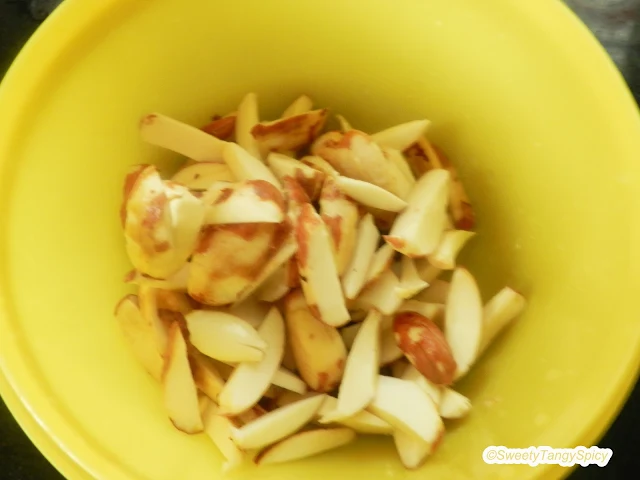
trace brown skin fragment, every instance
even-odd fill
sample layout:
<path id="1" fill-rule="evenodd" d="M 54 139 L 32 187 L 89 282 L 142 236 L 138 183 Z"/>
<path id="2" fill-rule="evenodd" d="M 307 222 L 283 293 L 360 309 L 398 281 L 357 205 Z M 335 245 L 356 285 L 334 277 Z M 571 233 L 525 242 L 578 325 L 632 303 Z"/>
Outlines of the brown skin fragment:
<path id="1" fill-rule="evenodd" d="M 445 434 L 445 430 L 442 430 L 438 435 L 435 441 L 431 444 L 431 448 L 428 455 L 425 456 L 419 464 L 409 470 L 415 471 L 423 467 L 429 456 L 434 454 L 441 444 Z"/>
<path id="2" fill-rule="evenodd" d="M 289 135 L 296 131 L 301 129 L 306 124 L 304 115 L 296 115 L 277 122 L 268 124 L 260 123 L 256 124 L 251 131 L 251 133 L 256 139 L 262 137 L 276 133 L 284 135 Z"/>
<path id="3" fill-rule="evenodd" d="M 265 202 L 272 202 L 283 212 L 286 210 L 284 197 L 280 191 L 272 184 L 264 180 L 249 180 L 235 186 L 221 189 L 217 197 L 212 204 L 214 205 L 218 205 L 228 201 L 234 194 L 246 191 L 250 189 L 256 197 Z"/>
<path id="4" fill-rule="evenodd" d="M 238 236 L 245 240 L 249 241 L 256 236 L 261 227 L 261 224 L 255 223 L 253 224 L 238 224 L 222 225 L 218 226 L 218 230 L 224 230 L 233 233 Z"/>
<path id="5" fill-rule="evenodd" d="M 137 295 L 133 294 L 129 294 L 125 296 L 124 296 L 117 304 L 114 310 L 114 315 L 116 315 L 120 307 L 125 301 L 129 301 L 133 302 L 136 307 L 139 308 L 139 300 Z"/>
<path id="6" fill-rule="evenodd" d="M 168 331 L 174 323 L 178 325 L 181 331 L 183 336 L 188 343 L 189 334 L 186 321 L 183 314 L 177 311 L 167 309 L 163 308 L 158 308 L 158 316 Z"/>
<path id="7" fill-rule="evenodd" d="M 325 392 L 325 393 L 334 392 L 336 391 L 339 385 L 339 382 L 335 381 L 333 382 L 328 384 L 327 388 Z"/>
<path id="8" fill-rule="evenodd" d="M 189 294 L 192 299 L 198 306 L 198 308 L 205 309 L 210 307 L 205 304 L 206 299 L 205 295 L 201 293 L 195 292 L 193 293 L 189 292 Z"/>
<path id="9" fill-rule="evenodd" d="M 175 342 L 175 337 L 180 334 L 181 330 L 179 325 L 176 323 L 169 323 L 168 325 L 165 323 L 167 325 L 168 333 L 168 338 L 166 351 L 162 355 L 164 359 L 169 359 L 172 357 L 173 349 Z M 161 377 L 163 384 L 168 370 L 170 362 L 165 360 L 161 374 Z"/>
<path id="10" fill-rule="evenodd" d="M 299 287 L 300 283 L 298 267 L 295 257 L 287 261 L 287 286 L 291 289 L 295 289 Z"/>
<path id="11" fill-rule="evenodd" d="M 361 219 L 368 213 L 369 213 L 369 210 L 367 208 L 360 204 L 356 204 L 356 205 L 358 209 L 358 218 Z"/>
<path id="12" fill-rule="evenodd" d="M 322 109 L 321 112 L 320 119 L 313 128 L 309 128 L 307 134 L 308 132 L 306 143 L 301 147 L 309 147 L 324 127 L 328 116 L 328 109 Z"/>
<path id="13" fill-rule="evenodd" d="M 333 148 L 350 148 L 352 140 L 357 136 L 368 136 L 367 134 L 361 131 L 352 129 L 346 132 L 336 131 L 327 132 L 322 138 L 325 141 L 321 143 L 324 147 Z"/>
<path id="14" fill-rule="evenodd" d="M 353 129 L 344 133 L 342 139 L 338 142 L 337 146 L 340 148 L 350 148 L 352 142 L 354 138 L 358 136 L 369 137 L 366 133 L 358 130 Z"/>
<path id="15" fill-rule="evenodd" d="M 216 230 L 216 225 L 205 225 L 201 231 L 199 240 L 194 252 L 199 254 L 204 253 L 209 250 L 210 245 L 214 234 Z"/>
<path id="16" fill-rule="evenodd" d="M 156 243 L 154 247 L 155 252 L 157 253 L 161 253 L 165 252 L 169 250 L 170 246 L 169 242 L 164 242 Z"/>
<path id="17" fill-rule="evenodd" d="M 324 184 L 321 193 L 321 200 L 326 201 L 345 199 L 349 198 L 338 188 L 338 186 L 333 178 L 329 178 Z"/>
<path id="18" fill-rule="evenodd" d="M 433 164 L 430 161 L 420 142 L 416 142 L 406 149 L 403 153 L 415 177 L 419 178 L 424 174 L 434 168 Z"/>
<path id="19" fill-rule="evenodd" d="M 457 172 L 452 165 L 448 169 L 450 172 L 453 182 L 450 194 L 449 210 L 455 226 L 461 230 L 472 230 L 475 225 L 475 216 L 471 205 L 469 201 L 464 187 L 458 177 Z"/>
<path id="20" fill-rule="evenodd" d="M 234 193 L 234 189 L 230 188 L 225 188 L 221 190 L 220 194 L 217 198 L 214 203 L 214 205 L 217 205 L 222 203 L 229 199 L 233 194 Z"/>
<path id="21" fill-rule="evenodd" d="M 308 249 L 310 240 L 309 235 L 309 230 L 320 224 L 319 219 L 315 213 L 313 206 L 308 203 L 304 205 L 303 204 L 296 228 L 296 238 L 298 246 L 298 250 L 296 254 L 299 269 L 305 269 L 308 261 Z"/>
<path id="22" fill-rule="evenodd" d="M 405 247 L 406 243 L 404 239 L 398 237 L 386 235 L 382 237 L 384 238 L 383 239 L 396 250 L 402 249 Z"/>
<path id="23" fill-rule="evenodd" d="M 170 311 L 177 312 L 184 315 L 192 311 L 193 309 L 192 305 L 188 298 L 184 293 L 171 290 L 156 289 L 156 296 L 157 308 Z"/>
<path id="24" fill-rule="evenodd" d="M 324 149 L 333 149 L 343 147 L 345 147 L 344 140 L 346 134 L 340 131 L 330 131 L 326 132 L 315 141 L 311 148 L 311 154 L 323 157 L 318 153 Z"/>
<path id="25" fill-rule="evenodd" d="M 432 143 L 431 146 L 438 158 L 438 160 L 442 168 L 449 169 L 453 166 L 452 165 L 448 157 L 447 157 L 442 149 L 436 145 Z"/>
<path id="26" fill-rule="evenodd" d="M 281 192 L 272 184 L 264 180 L 250 180 L 245 183 L 252 186 L 254 192 L 261 200 L 274 202 L 283 212 L 285 209 L 285 204 L 284 199 Z"/>
<path id="27" fill-rule="evenodd" d="M 206 374 L 204 370 L 193 355 L 189 355 L 188 357 L 190 368 L 192 372 L 193 377 L 195 385 L 200 385 L 204 383 Z M 209 399 L 215 402 L 218 399 L 212 398 Z"/>
<path id="28" fill-rule="evenodd" d="M 258 223 L 252 223 L 250 224 L 238 224 L 216 225 L 207 225 L 202 228 L 199 241 L 194 252 L 194 253 L 199 254 L 207 252 L 211 247 L 211 243 L 215 236 L 216 232 L 223 231 L 230 232 L 247 241 L 251 240 L 257 235 L 260 230 L 264 228 L 264 224 Z M 275 224 L 273 228 L 277 228 Z"/>
<path id="29" fill-rule="evenodd" d="M 319 171 L 314 172 L 313 177 L 306 177 L 301 169 L 297 169 L 295 175 L 295 180 L 306 193 L 310 199 L 317 199 L 320 194 L 325 177 L 323 173 Z"/>
<path id="30" fill-rule="evenodd" d="M 322 110 L 312 111 L 289 117 L 271 122 L 259 123 L 252 128 L 251 134 L 266 152 L 275 151 L 279 152 L 290 151 L 297 151 L 307 146 L 313 141 L 325 124 L 328 113 L 327 108 Z"/>
<path id="31" fill-rule="evenodd" d="M 153 229 L 162 219 L 163 214 L 166 207 L 168 203 L 168 199 L 165 193 L 161 192 L 150 202 L 146 209 L 144 218 L 142 220 L 142 225 L 144 228 Z"/>
<path id="32" fill-rule="evenodd" d="M 187 293 L 186 294 L 187 300 L 189 301 L 192 310 L 205 309 L 210 308 L 212 308 L 208 306 L 201 303 Z"/>
<path id="33" fill-rule="evenodd" d="M 230 115 L 230 116 L 215 118 L 208 124 L 202 127 L 202 131 L 207 133 L 222 140 L 228 140 L 235 134 L 236 115 Z"/>
<path id="34" fill-rule="evenodd" d="M 123 228 L 124 228 L 126 220 L 127 215 L 127 211 L 126 206 L 131 193 L 140 175 L 149 165 L 145 164 L 143 165 L 138 165 L 134 166 L 130 172 L 126 175 L 124 184 L 123 189 L 123 197 L 120 210 L 120 217 Z"/>
<path id="35" fill-rule="evenodd" d="M 439 434 L 436 440 L 432 443 L 432 447 L 431 451 L 432 455 L 440 446 L 441 445 L 445 435 L 445 430 L 443 429 Z"/>
<path id="36" fill-rule="evenodd" d="M 408 161 L 411 168 L 416 177 L 420 177 L 426 172 L 436 168 L 443 168 L 449 170 L 454 174 L 454 168 L 448 158 L 440 148 L 427 140 L 426 138 L 421 138 L 409 147 L 403 152 Z"/>
<path id="37" fill-rule="evenodd" d="M 339 131 L 330 131 L 325 133 L 317 139 L 314 143 L 311 148 L 311 155 L 317 155 L 321 157 L 323 156 L 318 154 L 324 149 L 334 149 L 339 147 L 344 138 L 345 134 Z"/>
<path id="38" fill-rule="evenodd" d="M 309 203 L 311 201 L 305 190 L 297 180 L 289 176 L 285 176 L 282 180 L 284 189 L 287 195 L 289 202 L 300 205 L 302 204 Z"/>
<path id="39" fill-rule="evenodd" d="M 452 385 L 457 367 L 453 355 L 444 335 L 437 325 L 426 317 L 414 312 L 401 312 L 394 317 L 393 327 L 395 339 L 398 346 L 412 365 L 426 378 L 436 385 Z"/>
<path id="40" fill-rule="evenodd" d="M 318 374 L 318 386 L 316 390 L 318 392 L 326 392 L 331 390 L 331 388 L 328 388 L 328 375 L 326 372 L 322 372 Z"/>
<path id="41" fill-rule="evenodd" d="M 131 270 L 125 275 L 124 280 L 123 278 L 124 283 L 130 283 L 136 278 L 137 274 L 136 270 Z"/>
<path id="42" fill-rule="evenodd" d="M 331 131 L 324 134 L 317 139 L 313 144 L 311 148 L 311 153 L 324 159 L 335 169 L 341 174 L 354 178 L 362 179 L 359 165 L 359 162 L 356 162 L 343 156 L 353 148 L 352 144 L 355 138 L 360 137 L 366 142 L 371 142 L 370 137 L 364 132 L 357 130 L 350 130 L 346 132 Z"/>
<path id="43" fill-rule="evenodd" d="M 359 217 L 357 204 L 339 189 L 334 178 L 328 177 L 325 181 L 321 192 L 319 202 L 321 217 L 330 235 L 336 265 L 339 275 L 343 274 L 346 269 L 356 247 L 356 235 Z"/>
<path id="44" fill-rule="evenodd" d="M 457 229 L 462 230 L 472 231 L 475 226 L 475 217 L 474 213 L 470 204 L 466 202 L 462 202 L 461 205 L 462 212 L 462 216 L 455 224 Z"/>
<path id="45" fill-rule="evenodd" d="M 142 118 L 140 122 L 140 126 L 146 125 L 150 125 L 154 123 L 158 115 L 154 114 L 149 114 L 142 117 Z"/>
<path id="46" fill-rule="evenodd" d="M 342 230 L 342 217 L 336 216 L 331 216 L 324 214 L 321 217 L 325 224 L 329 230 L 335 246 L 339 246 L 340 245 Z"/>
<path id="47" fill-rule="evenodd" d="M 268 413 L 268 410 L 267 410 L 259 405 L 255 405 L 251 410 L 257 417 L 260 417 Z"/>
<path id="48" fill-rule="evenodd" d="M 293 236 L 294 232 L 294 227 L 290 219 L 285 218 L 285 220 L 277 226 L 273 238 L 270 248 L 272 254 L 274 254 L 281 249 L 284 244 Z"/>

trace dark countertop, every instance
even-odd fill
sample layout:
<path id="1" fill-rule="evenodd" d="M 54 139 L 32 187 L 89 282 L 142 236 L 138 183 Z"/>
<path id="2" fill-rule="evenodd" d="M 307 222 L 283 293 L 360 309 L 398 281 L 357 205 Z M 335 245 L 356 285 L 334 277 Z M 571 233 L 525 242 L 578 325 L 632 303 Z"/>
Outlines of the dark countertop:
<path id="1" fill-rule="evenodd" d="M 636 100 L 640 100 L 640 0 L 565 0 L 591 29 L 603 44 L 619 67 L 633 91 Z M 612 448 L 613 456 L 608 466 L 604 468 L 593 466 L 586 468 L 578 468 L 570 478 L 574 480 L 596 480 L 626 478 L 633 474 L 624 475 L 624 471 L 640 469 L 640 459 L 635 448 L 640 442 L 640 384 L 637 384 L 622 412 L 605 436 L 597 445 L 603 448 Z M 0 400 L 0 480 L 58 480 L 62 478 L 33 445 L 13 419 L 4 404 Z M 20 48 L 50 11 L 58 4 L 61 0 L 0 0 L 0 79 Z"/>

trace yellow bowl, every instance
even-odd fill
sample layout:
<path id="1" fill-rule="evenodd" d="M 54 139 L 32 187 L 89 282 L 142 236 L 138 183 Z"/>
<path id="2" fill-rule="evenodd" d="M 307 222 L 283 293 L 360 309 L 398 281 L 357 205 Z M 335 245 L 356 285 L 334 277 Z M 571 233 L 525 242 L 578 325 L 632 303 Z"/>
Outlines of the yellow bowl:
<path id="1" fill-rule="evenodd" d="M 466 184 L 479 220 L 479 235 L 469 247 L 464 262 L 478 276 L 485 299 L 506 283 L 524 292 L 531 301 L 526 314 L 488 352 L 460 388 L 476 406 L 468 419 L 449 425 L 445 443 L 421 471 L 404 472 L 388 438 L 362 440 L 351 447 L 294 464 L 239 472 L 235 478 L 268 479 L 426 478 L 513 479 L 556 478 L 569 472 L 558 466 L 485 465 L 481 455 L 487 445 L 569 447 L 593 444 L 611 421 L 638 372 L 640 328 L 637 304 L 640 281 L 638 252 L 640 121 L 631 95 L 603 50 L 561 2 L 496 0 L 301 1 L 127 0 L 67 0 L 25 48 L 0 89 L 0 152 L 1 184 L 0 366 L 4 376 L 0 389 L 17 417 L 39 447 L 69 478 L 197 480 L 219 478 L 220 457 L 204 436 L 187 436 L 175 430 L 165 417 L 158 385 L 135 364 L 111 315 L 116 300 L 127 291 L 121 280 L 128 268 L 118 218 L 121 183 L 128 166 L 143 161 L 175 166 L 176 156 L 140 143 L 136 129 L 140 116 L 155 110 L 198 125 L 214 113 L 234 110 L 244 92 L 257 91 L 264 119 L 274 115 L 302 92 L 368 131 L 426 116 L 434 122 L 432 137 L 449 152 Z"/>

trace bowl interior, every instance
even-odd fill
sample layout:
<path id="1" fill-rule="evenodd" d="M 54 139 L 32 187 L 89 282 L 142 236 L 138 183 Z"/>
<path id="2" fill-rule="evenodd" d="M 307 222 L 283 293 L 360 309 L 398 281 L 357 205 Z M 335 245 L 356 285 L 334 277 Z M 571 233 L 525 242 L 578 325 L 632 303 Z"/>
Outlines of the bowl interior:
<path id="1" fill-rule="evenodd" d="M 297 94 L 308 93 L 318 104 L 346 116 L 355 127 L 371 132 L 399 122 L 426 117 L 433 121 L 432 139 L 444 148 L 458 168 L 477 212 L 479 236 L 467 247 L 463 262 L 478 277 L 485 300 L 505 284 L 522 291 L 531 301 L 527 312 L 487 353 L 459 389 L 473 400 L 474 410 L 466 420 L 450 424 L 442 447 L 419 472 L 403 471 L 389 438 L 363 439 L 351 447 L 294 464 L 241 471 L 234 477 L 255 479 L 392 478 L 533 478 L 561 470 L 483 464 L 482 453 L 487 445 L 568 447 L 594 441 L 616 410 L 636 372 L 639 332 L 632 293 L 639 283 L 631 245 L 639 208 L 630 191 L 637 185 L 638 117 L 623 83 L 602 51 L 564 7 L 552 1 L 530 2 L 453 0 L 344 2 L 167 0 L 155 2 L 104 1 L 96 7 L 69 0 L 24 53 L 3 89 L 0 149 L 2 164 L 1 286 L 3 301 L 0 366 L 33 415 L 66 451 L 97 478 L 181 479 L 190 480 L 218 478 L 221 457 L 203 435 L 189 437 L 173 429 L 163 412 L 160 388 L 134 362 L 112 316 L 116 301 L 128 291 L 121 279 L 129 267 L 117 218 L 123 175 L 132 163 L 153 162 L 168 172 L 181 161 L 175 155 L 143 144 L 136 134 L 140 116 L 155 110 L 199 126 L 213 114 L 233 111 L 246 91 L 258 92 L 262 118 L 275 118 Z"/>

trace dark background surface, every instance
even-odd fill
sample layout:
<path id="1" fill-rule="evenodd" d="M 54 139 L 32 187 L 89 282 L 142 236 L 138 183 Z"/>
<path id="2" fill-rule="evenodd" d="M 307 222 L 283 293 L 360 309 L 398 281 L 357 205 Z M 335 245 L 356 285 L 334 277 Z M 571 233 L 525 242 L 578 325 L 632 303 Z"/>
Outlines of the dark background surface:
<path id="1" fill-rule="evenodd" d="M 624 75 L 636 98 L 640 100 L 640 0 L 566 0 L 569 4 L 590 28 L 605 47 Z M 579 468 L 570 476 L 571 480 L 588 480 L 639 478 L 640 463 L 637 448 L 640 443 L 640 386 L 636 386 L 620 416 L 597 445 L 603 448 L 612 448 L 613 456 L 608 466 L 604 468 L 595 467 Z M 0 480 L 58 480 L 62 478 L 33 445 L 13 419 L 4 404 L 0 400 Z M 61 0 L 0 0 L 0 79 L 22 46 L 41 22 Z"/>

